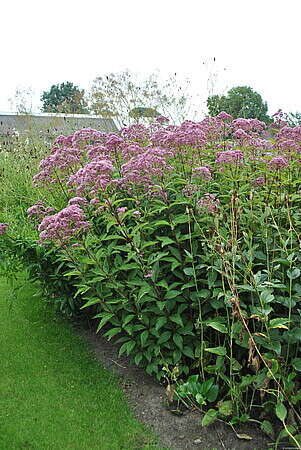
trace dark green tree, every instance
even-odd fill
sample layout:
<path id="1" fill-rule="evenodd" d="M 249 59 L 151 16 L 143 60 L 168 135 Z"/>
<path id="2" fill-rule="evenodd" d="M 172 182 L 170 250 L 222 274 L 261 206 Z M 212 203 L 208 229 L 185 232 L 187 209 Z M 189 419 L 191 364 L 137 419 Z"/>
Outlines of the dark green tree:
<path id="1" fill-rule="evenodd" d="M 87 107 L 87 103 L 85 99 L 85 94 L 84 90 L 75 85 L 71 82 L 64 82 L 50 87 L 49 91 L 44 91 L 41 97 L 41 101 L 43 102 L 42 109 L 43 112 L 63 113 L 80 114 L 84 114 L 89 112 Z"/>
<path id="2" fill-rule="evenodd" d="M 260 94 L 255 91 L 250 87 L 246 86 L 238 86 L 229 90 L 226 96 L 217 96 L 219 95 L 210 96 L 207 100 L 207 106 L 210 115 L 215 116 L 220 112 L 224 111 L 230 114 L 235 118 L 241 117 L 244 118 L 256 118 L 269 124 L 271 120 L 267 114 L 268 107 L 266 102 L 264 102 Z"/>

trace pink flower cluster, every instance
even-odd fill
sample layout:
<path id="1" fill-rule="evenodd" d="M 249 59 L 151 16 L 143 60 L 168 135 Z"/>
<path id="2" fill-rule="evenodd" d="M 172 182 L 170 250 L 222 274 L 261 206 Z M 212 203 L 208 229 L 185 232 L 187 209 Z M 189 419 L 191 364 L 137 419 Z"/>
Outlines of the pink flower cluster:
<path id="1" fill-rule="evenodd" d="M 73 136 L 71 136 L 73 146 L 79 147 L 87 145 L 91 143 L 96 144 L 94 143 L 102 144 L 106 138 L 107 134 L 91 128 L 85 128 L 75 132 Z"/>
<path id="2" fill-rule="evenodd" d="M 77 205 L 72 205 L 63 209 L 56 214 L 50 216 L 46 216 L 39 225 L 38 229 L 40 233 L 40 242 L 51 241 L 61 244 L 65 244 L 73 238 L 78 236 L 85 232 L 89 229 L 89 223 L 85 220 L 85 216 L 81 208 Z"/>
<path id="3" fill-rule="evenodd" d="M 89 203 L 87 199 L 82 197 L 72 197 L 68 202 L 68 206 L 77 205 L 83 207 L 87 206 Z"/>
<path id="4" fill-rule="evenodd" d="M 280 170 L 287 167 L 289 163 L 288 162 L 286 158 L 280 155 L 272 158 L 268 163 L 268 167 L 272 170 Z"/>
<path id="5" fill-rule="evenodd" d="M 104 189 L 110 184 L 111 180 L 111 175 L 114 169 L 112 162 L 108 159 L 96 159 L 91 162 L 87 164 L 82 168 L 78 170 L 75 174 L 70 176 L 67 185 L 70 189 L 75 188 L 77 196 L 81 194 L 86 193 L 93 196 L 96 195 L 99 189 Z"/>
<path id="6" fill-rule="evenodd" d="M 216 163 L 220 165 L 229 164 L 233 164 L 238 165 L 236 164 L 241 164 L 244 158 L 244 155 L 242 151 L 238 150 L 225 150 L 227 151 L 218 152 L 217 154 Z"/>
<path id="7" fill-rule="evenodd" d="M 158 147 L 149 147 L 144 152 L 133 157 L 121 167 L 122 179 L 120 180 L 123 185 L 130 183 L 147 186 L 152 183 L 151 178 L 163 176 L 165 172 L 174 169 L 166 161 L 167 157 L 173 156 L 173 153 L 165 149 Z"/>
<path id="8" fill-rule="evenodd" d="M 120 133 L 123 138 L 129 142 L 146 142 L 148 141 L 150 137 L 150 133 L 148 129 L 145 125 L 141 124 L 133 124 L 126 128 L 123 128 Z"/>
<path id="9" fill-rule="evenodd" d="M 214 214 L 218 213 L 219 209 L 219 200 L 217 199 L 215 194 L 206 193 L 197 203 L 198 207 L 202 208 L 208 211 L 209 213 Z"/>
<path id="10" fill-rule="evenodd" d="M 201 167 L 197 167 L 193 169 L 192 177 L 196 178 L 199 177 L 203 179 L 204 180 L 208 181 L 212 179 L 211 169 L 209 167 L 205 166 Z"/>
<path id="11" fill-rule="evenodd" d="M 33 177 L 33 181 L 34 185 L 46 185 L 50 183 L 57 183 L 59 180 L 59 178 L 64 178 L 63 174 L 68 174 L 70 169 L 73 168 L 79 164 L 81 160 L 81 154 L 77 148 L 73 147 L 62 147 L 54 146 L 51 154 L 42 160 L 39 166 L 42 170 L 38 174 Z"/>
<path id="12" fill-rule="evenodd" d="M 260 133 L 266 128 L 266 124 L 263 122 L 253 118 L 249 119 L 241 118 L 237 118 L 239 119 L 235 119 L 232 123 L 232 126 L 234 131 L 241 129 L 247 132 Z"/>
<path id="13" fill-rule="evenodd" d="M 7 232 L 8 228 L 8 224 L 4 223 L 0 223 L 0 235 L 3 235 Z"/>
<path id="14" fill-rule="evenodd" d="M 40 200 L 35 204 L 27 209 L 27 214 L 29 219 L 34 220 L 40 220 L 44 217 L 54 212 L 54 208 L 46 206 L 44 201 Z"/>
<path id="15" fill-rule="evenodd" d="M 225 122 L 229 122 L 233 121 L 233 116 L 224 111 L 221 111 L 216 117 L 216 118 Z"/>

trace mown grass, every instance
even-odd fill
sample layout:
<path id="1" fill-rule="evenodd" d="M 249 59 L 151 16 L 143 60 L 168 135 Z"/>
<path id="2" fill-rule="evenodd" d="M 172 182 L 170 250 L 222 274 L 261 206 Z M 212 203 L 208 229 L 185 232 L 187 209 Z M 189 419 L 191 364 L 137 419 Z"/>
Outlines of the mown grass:
<path id="1" fill-rule="evenodd" d="M 80 337 L 75 334 L 71 326 L 52 312 L 41 298 L 35 297 L 35 288 L 23 279 L 19 291 L 15 291 L 0 277 L 0 357 L 1 361 L 0 378 L 0 450 L 27 449 L 73 449 L 99 449 L 103 450 L 124 449 L 143 449 L 156 448 L 151 442 L 150 435 L 131 413 L 124 399 L 116 378 L 101 367 Z"/>

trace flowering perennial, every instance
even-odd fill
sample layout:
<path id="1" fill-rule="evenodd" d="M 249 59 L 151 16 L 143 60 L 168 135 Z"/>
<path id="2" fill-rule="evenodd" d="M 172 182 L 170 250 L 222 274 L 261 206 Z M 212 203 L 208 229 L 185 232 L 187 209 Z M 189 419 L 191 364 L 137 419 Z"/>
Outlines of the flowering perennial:
<path id="1" fill-rule="evenodd" d="M 65 244 L 73 238 L 87 231 L 90 225 L 85 219 L 85 215 L 82 210 L 78 205 L 72 205 L 63 209 L 56 214 L 50 216 L 46 216 L 39 225 L 38 229 L 40 233 L 40 242 L 51 241 L 61 244 Z"/>
<path id="2" fill-rule="evenodd" d="M 29 219 L 36 220 L 40 220 L 44 217 L 54 212 L 54 208 L 46 206 L 44 201 L 40 200 L 35 204 L 27 209 L 27 214 Z"/>
<path id="3" fill-rule="evenodd" d="M 227 151 L 218 152 L 217 154 L 216 163 L 221 165 L 226 164 L 240 164 L 243 160 L 244 156 L 242 151 L 238 150 L 225 150 Z"/>
<path id="4" fill-rule="evenodd" d="M 75 174 L 70 176 L 67 185 L 71 188 L 75 188 L 77 196 L 83 193 L 86 193 L 92 196 L 96 195 L 99 189 L 105 189 L 111 180 L 111 174 L 114 169 L 112 162 L 108 159 L 100 159 L 102 160 L 95 159 L 82 168 L 78 170 Z"/>

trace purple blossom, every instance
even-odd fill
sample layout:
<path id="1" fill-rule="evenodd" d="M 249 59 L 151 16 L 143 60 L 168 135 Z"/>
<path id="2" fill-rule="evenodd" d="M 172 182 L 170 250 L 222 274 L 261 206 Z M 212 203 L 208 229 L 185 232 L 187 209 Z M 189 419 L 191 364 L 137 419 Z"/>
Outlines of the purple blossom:
<path id="1" fill-rule="evenodd" d="M 268 163 L 268 167 L 272 170 L 280 170 L 287 167 L 289 163 L 288 162 L 286 158 L 280 155 L 272 158 Z"/>
<path id="2" fill-rule="evenodd" d="M 109 153 L 109 151 L 107 147 L 103 145 L 90 145 L 88 148 L 87 155 L 90 160 L 107 158 L 107 156 Z"/>
<path id="3" fill-rule="evenodd" d="M 27 209 L 27 214 L 29 219 L 34 220 L 40 220 L 44 217 L 54 212 L 55 210 L 54 208 L 46 206 L 44 201 L 40 200 L 35 204 Z"/>
<path id="4" fill-rule="evenodd" d="M 126 207 L 120 207 L 116 209 L 118 216 L 121 217 L 124 215 L 128 208 Z"/>
<path id="5" fill-rule="evenodd" d="M 39 225 L 38 229 L 40 233 L 40 242 L 51 241 L 61 244 L 65 244 L 73 238 L 85 232 L 89 229 L 90 225 L 85 219 L 84 211 L 77 205 L 72 205 L 65 208 L 56 214 L 50 216 L 46 216 Z"/>
<path id="6" fill-rule="evenodd" d="M 194 197 L 192 196 L 198 191 L 199 187 L 198 185 L 194 184 L 187 184 L 182 190 L 183 195 L 188 198 Z"/>
<path id="7" fill-rule="evenodd" d="M 106 135 L 106 133 L 90 128 L 84 128 L 74 133 L 72 137 L 72 142 L 76 147 L 80 147 L 88 144 L 93 143 L 93 144 L 98 143 L 102 144 Z"/>
<path id="8" fill-rule="evenodd" d="M 242 151 L 238 150 L 229 150 L 225 151 L 219 152 L 217 154 L 216 163 L 219 164 L 241 164 L 243 160 L 244 156 Z"/>
<path id="9" fill-rule="evenodd" d="M 259 177 L 255 179 L 255 181 L 254 179 L 252 183 L 253 185 L 259 187 L 257 186 L 261 186 L 265 184 L 265 178 L 263 177 Z"/>
<path id="10" fill-rule="evenodd" d="M 201 208 L 206 209 L 209 213 L 214 214 L 218 213 L 219 209 L 219 200 L 217 199 L 215 194 L 206 193 L 197 203 L 197 206 Z"/>
<path id="11" fill-rule="evenodd" d="M 173 155 L 173 153 L 164 149 L 157 147 L 153 148 L 147 148 L 147 150 L 140 154 L 131 158 L 127 163 L 123 164 L 121 168 L 122 178 L 120 181 L 124 186 L 130 183 L 147 186 L 151 183 L 151 177 L 163 176 L 165 172 L 174 169 L 166 162 L 166 158 Z"/>
<path id="12" fill-rule="evenodd" d="M 138 218 L 141 216 L 141 212 L 137 210 L 135 212 L 134 210 L 132 214 L 134 214 L 132 215 Z"/>
<path id="13" fill-rule="evenodd" d="M 92 195 L 96 195 L 99 188 L 104 189 L 110 184 L 111 178 L 111 174 L 114 169 L 111 161 L 107 159 L 103 159 L 99 160 L 94 160 L 82 168 L 78 170 L 75 174 L 70 176 L 68 181 L 67 186 L 76 188 L 76 192 L 78 195 L 86 192 Z"/>
<path id="14" fill-rule="evenodd" d="M 80 197 L 72 197 L 68 202 L 68 206 L 75 205 L 82 206 L 87 206 L 89 202 L 88 201 L 86 198 Z"/>
<path id="15" fill-rule="evenodd" d="M 232 115 L 231 115 L 224 111 L 221 111 L 216 117 L 216 118 L 221 120 L 224 121 L 232 121 L 233 119 Z"/>
<path id="16" fill-rule="evenodd" d="M 193 172 L 192 177 L 199 177 L 207 181 L 211 180 L 212 178 L 211 170 L 209 167 L 205 166 L 201 167 L 199 167 L 193 168 Z"/>
<path id="17" fill-rule="evenodd" d="M 129 142 L 144 142 L 148 140 L 149 140 L 150 135 L 149 131 L 145 125 L 141 124 L 133 124 L 128 127 L 121 130 L 121 136 Z"/>
<path id="18" fill-rule="evenodd" d="M 161 116 L 157 116 L 156 119 L 156 121 L 162 124 L 163 123 L 168 123 L 169 121 L 169 119 L 167 117 L 163 116 L 159 115 Z"/>
<path id="19" fill-rule="evenodd" d="M 144 278 L 151 278 L 153 276 L 153 272 L 150 270 L 151 271 L 147 271 L 144 275 Z"/>
<path id="20" fill-rule="evenodd" d="M 4 223 L 0 223 L 0 235 L 3 235 L 7 232 L 8 228 L 8 224 Z"/>

